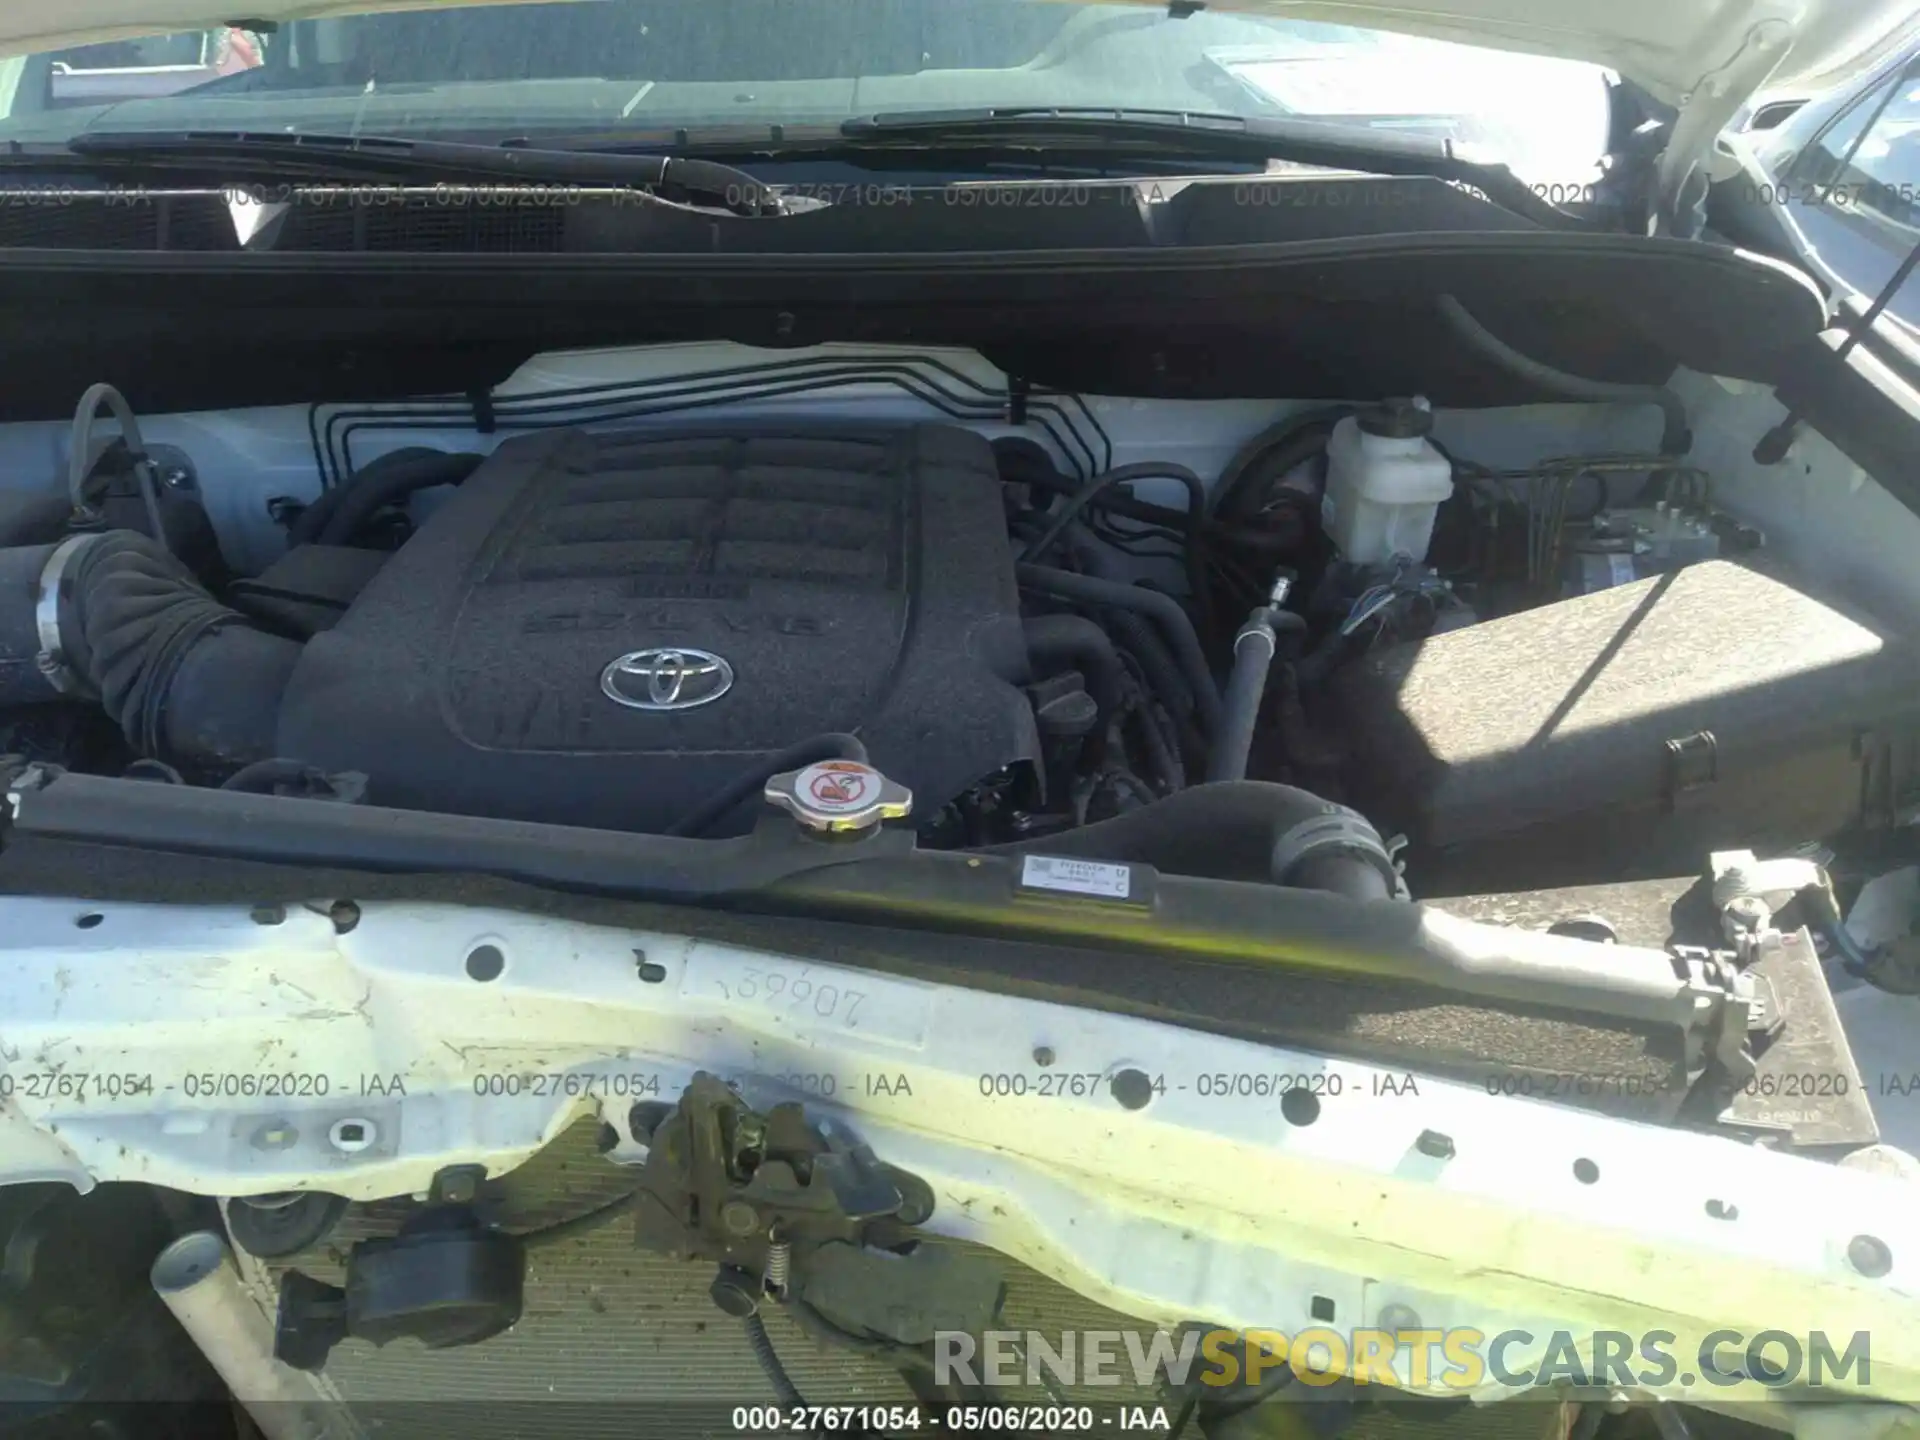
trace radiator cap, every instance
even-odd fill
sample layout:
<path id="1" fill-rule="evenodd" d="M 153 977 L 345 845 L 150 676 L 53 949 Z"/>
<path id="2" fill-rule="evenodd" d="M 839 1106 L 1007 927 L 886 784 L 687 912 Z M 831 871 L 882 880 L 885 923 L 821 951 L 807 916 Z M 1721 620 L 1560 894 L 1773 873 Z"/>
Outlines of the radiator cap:
<path id="1" fill-rule="evenodd" d="M 856 761 L 835 759 L 824 761 L 770 778 L 763 792 L 768 803 L 791 814 L 806 829 L 823 833 L 843 833 L 869 830 L 884 820 L 904 818 L 912 812 L 912 791 L 892 781 L 870 766 Z"/>

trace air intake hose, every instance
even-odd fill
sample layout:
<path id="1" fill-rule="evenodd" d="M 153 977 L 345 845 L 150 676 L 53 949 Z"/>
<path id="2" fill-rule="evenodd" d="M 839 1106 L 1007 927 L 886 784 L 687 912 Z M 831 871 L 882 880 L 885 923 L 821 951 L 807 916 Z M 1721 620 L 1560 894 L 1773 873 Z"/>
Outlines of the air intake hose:
<path id="1" fill-rule="evenodd" d="M 1293 787 L 1241 780 L 1196 786 L 1117 817 L 1048 837 L 989 847 L 989 853 L 1042 855 L 1149 864 L 1169 874 L 1325 890 L 1357 900 L 1407 899 L 1407 893 L 1391 851 L 1371 825 L 1355 812 Z"/>
<path id="2" fill-rule="evenodd" d="M 227 767 L 273 756 L 280 697 L 303 648 L 299 643 L 263 633 L 207 593 L 190 571 L 149 538 L 126 530 L 73 536 L 55 545 L 0 550 L 0 705 L 95 696 L 141 754 L 190 764 Z"/>

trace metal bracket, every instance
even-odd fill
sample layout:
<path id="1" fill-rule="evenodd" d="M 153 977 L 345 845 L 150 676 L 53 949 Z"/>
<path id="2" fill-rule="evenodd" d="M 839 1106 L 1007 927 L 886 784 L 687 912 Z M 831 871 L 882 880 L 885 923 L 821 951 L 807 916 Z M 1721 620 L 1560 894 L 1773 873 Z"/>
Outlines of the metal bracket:
<path id="1" fill-rule="evenodd" d="M 782 1103 L 761 1114 L 712 1073 L 696 1072 L 674 1111 L 654 1125 L 648 1137 L 648 1159 L 641 1175 L 640 1243 L 758 1273 L 765 1272 L 768 1248 L 842 1241 L 887 1244 L 904 1237 L 899 1231 L 924 1222 L 934 1209 L 931 1189 L 910 1176 L 881 1165 L 868 1147 L 821 1131 L 808 1122 L 799 1103 Z"/>
<path id="2" fill-rule="evenodd" d="M 998 1312 L 1004 1289 L 998 1267 L 953 1255 L 918 1257 L 915 1228 L 933 1216 L 933 1189 L 918 1177 L 879 1162 L 870 1148 L 842 1131 L 810 1123 L 798 1102 L 780 1103 L 761 1114 L 710 1072 L 696 1072 L 673 1111 L 649 1125 L 647 1162 L 642 1169 L 636 1238 L 644 1246 L 717 1263 L 711 1295 L 723 1312 L 742 1317 L 755 1313 L 765 1298 L 798 1306 L 803 1317 L 823 1319 L 831 1332 L 898 1347 L 928 1344 L 939 1329 L 984 1329 Z"/>
<path id="3" fill-rule="evenodd" d="M 1023 376 L 1008 374 L 1006 384 L 1006 408 L 1007 424 L 1023 428 L 1028 422 L 1028 402 L 1031 388 L 1030 383 Z"/>

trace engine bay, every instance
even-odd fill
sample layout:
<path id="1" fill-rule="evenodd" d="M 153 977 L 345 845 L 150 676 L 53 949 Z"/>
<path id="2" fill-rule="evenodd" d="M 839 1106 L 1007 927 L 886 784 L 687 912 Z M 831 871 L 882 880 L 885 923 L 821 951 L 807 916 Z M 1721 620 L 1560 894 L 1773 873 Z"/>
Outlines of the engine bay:
<path id="1" fill-rule="evenodd" d="M 685 1310 L 742 1317 L 776 1389 L 815 1339 L 889 1380 L 942 1332 L 1003 1323 L 1007 1274 L 1052 1308 L 1090 1298 L 1171 1324 L 1190 1308 L 1195 1173 L 1219 1177 L 1209 1315 L 1266 1321 L 1276 1312 L 1233 1227 L 1267 1203 L 1268 1176 L 1310 1154 L 1330 1234 L 1354 1228 L 1333 1182 L 1359 1156 L 1395 1186 L 1413 1163 L 1439 1177 L 1356 1264 L 1386 1275 L 1465 1152 L 1500 1197 L 1534 1184 L 1561 1206 L 1630 1204 L 1646 1234 L 1710 1249 L 1739 1194 L 1777 1246 L 1824 1206 L 1851 1274 L 1873 1279 L 1892 1224 L 1852 1190 L 1912 1129 L 1849 1043 L 1863 1000 L 1914 987 L 1907 939 L 1862 948 L 1844 918 L 1898 841 L 1920 745 L 1920 685 L 1901 620 L 1754 499 L 1710 379 L 1685 375 L 1634 402 L 1437 410 L 1416 394 L 1345 405 L 1145 400 L 1024 391 L 976 355 L 835 350 L 782 361 L 713 345 L 538 356 L 492 395 L 139 417 L 109 386 L 83 396 L 75 422 L 1 425 L 0 716 L 14 1029 L 41 1056 L 109 1054 L 179 1080 L 113 1104 L 28 1098 L 71 1157 L 36 1178 L 125 1179 L 221 1201 L 152 1281 L 171 1309 L 212 1275 L 270 1298 L 272 1359 L 359 1402 L 389 1386 L 426 1398 L 557 1372 L 604 1276 L 693 1290 Z M 1333 1280 L 1302 1263 L 1281 1318 L 1376 1314 L 1378 1280 Z M 236 1053 L 280 1053 L 278 1076 L 359 1075 L 292 1098 L 203 1067 L 205 1027 Z M 63 968 L 103 935 L 155 1019 L 96 974 L 68 999 Z M 1502 1231 L 1457 1224 L 1440 1239 L 1470 1272 L 1498 1272 Z M 1060 1189 L 1060 1157 L 1161 1207 L 1147 1226 L 1103 1185 Z M 1153 1136 L 1211 1137 L 1208 1164 L 1169 1172 Z M 1556 1105 L 1550 1142 L 1512 1123 L 1513 1101 Z M 1774 1215 L 1753 1198 L 1798 1183 L 1809 1198 Z M 548 1259 L 573 1241 L 586 1292 Z M 619 1355 L 657 1343 L 646 1325 L 621 1330 Z"/>
<path id="2" fill-rule="evenodd" d="M 396 1440 L 793 1434 L 1536 1440 L 1920 1440 L 1920 487 L 1912 209 L 1897 202 L 1920 66 L 1901 6 L 1661 7 L 1074 5 L 494 5 L 366 16 L 276 2 L 249 19 L 138 6 L 21 7 L 8 66 L 0 286 L 14 358 L 0 401 L 0 1314 L 0 1440 Z"/>
<path id="3" fill-rule="evenodd" d="M 1405 892 L 1358 872 L 1408 873 L 1416 894 L 1590 883 L 1689 870 L 1711 848 L 1794 846 L 1880 823 L 1905 786 L 1915 714 L 1912 654 L 1882 623 L 1779 559 L 1763 528 L 1719 508 L 1675 393 L 1648 386 L 1644 403 L 1437 413 L 1419 397 L 1286 411 L 1239 402 L 1138 402 L 1024 392 L 966 354 L 820 352 L 768 364 L 733 346 L 540 356 L 489 399 L 340 407 L 253 411 L 141 420 L 107 386 L 88 393 L 73 427 L 0 426 L 0 458 L 64 447 L 67 488 L 21 475 L 0 513 L 0 747 L 24 761 L 433 812 L 700 838 L 751 830 L 763 781 L 821 759 L 869 764 L 908 790 L 920 844 L 945 849 L 1029 843 L 1123 816 L 1198 784 L 1251 778 L 1293 786 L 1330 805 L 1332 848 L 1358 849 L 1357 895 Z"/>

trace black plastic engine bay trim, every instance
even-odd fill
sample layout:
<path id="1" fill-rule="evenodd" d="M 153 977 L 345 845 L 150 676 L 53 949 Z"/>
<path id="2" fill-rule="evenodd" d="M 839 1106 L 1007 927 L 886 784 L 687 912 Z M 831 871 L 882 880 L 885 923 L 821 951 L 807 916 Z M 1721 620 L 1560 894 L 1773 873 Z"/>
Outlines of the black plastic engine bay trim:
<path id="1" fill-rule="evenodd" d="M 1120 902 L 1036 890 L 1022 883 L 1025 857 L 916 850 L 911 834 L 886 831 L 853 845 L 807 839 L 782 819 L 733 840 L 703 841 L 408 811 L 73 774 L 30 767 L 13 781 L 9 837 L 39 837 L 246 859 L 387 871 L 478 874 L 601 895 L 833 918 L 1183 954 L 1233 964 L 1337 974 L 1692 1028 L 1694 1003 L 1680 964 L 1666 954 L 1471 924 L 1415 904 L 1354 902 L 1318 892 L 1158 873 L 1146 865 L 1128 864 L 1128 898 Z"/>
<path id="2" fill-rule="evenodd" d="M 1705 372 L 1776 384 L 1786 350 L 1824 324 L 1824 304 L 1810 280 L 1787 265 L 1708 244 L 1624 236 L 1473 233 L 1355 237 L 1299 243 L 1153 251 L 851 255 L 206 255 L 0 250 L 0 346 L 22 360 L 0 407 L 1 420 L 65 417 L 74 392 L 111 371 L 142 412 L 399 399 L 495 385 L 537 351 L 714 338 L 783 349 L 833 342 L 970 347 L 1042 390 L 1174 398 L 1334 398 L 1427 391 L 1438 406 L 1525 403 L 1541 396 L 1461 354 L 1432 309 L 1432 296 L 1450 292 L 1509 343 L 1560 368 L 1606 380 L 1659 383 L 1676 363 Z M 194 353 L 190 368 L 165 358 Z M 90 323 L 66 323 L 77 307 Z"/>

